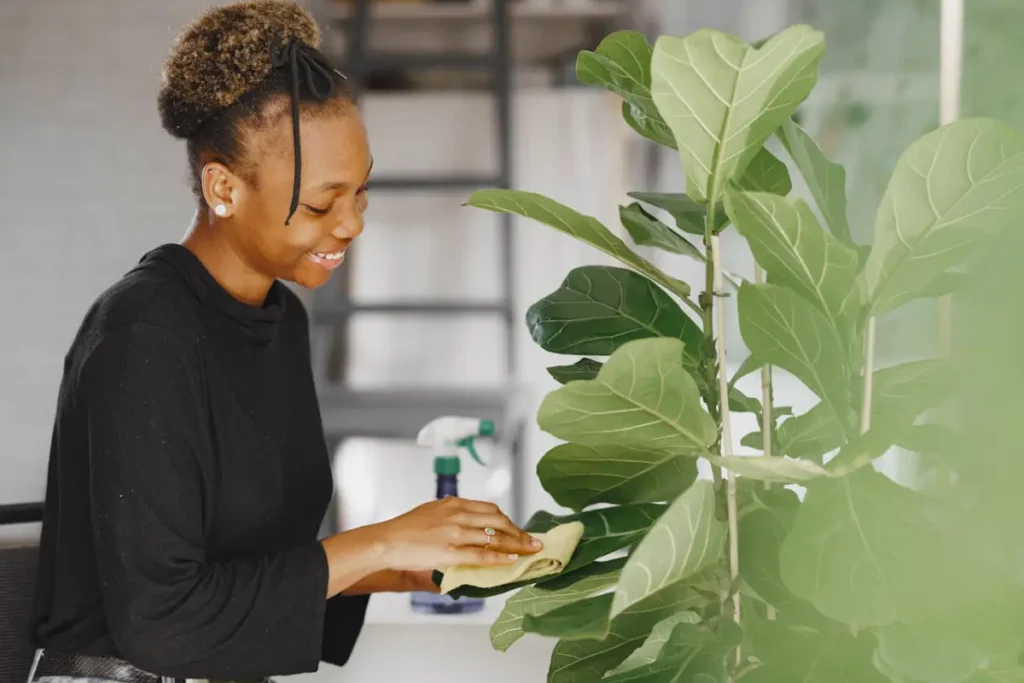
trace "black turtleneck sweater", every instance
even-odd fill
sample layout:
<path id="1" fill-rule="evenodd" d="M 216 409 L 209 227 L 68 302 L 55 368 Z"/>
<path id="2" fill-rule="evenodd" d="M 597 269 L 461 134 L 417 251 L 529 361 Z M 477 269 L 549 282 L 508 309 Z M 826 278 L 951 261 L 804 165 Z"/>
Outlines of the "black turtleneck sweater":
<path id="1" fill-rule="evenodd" d="M 341 665 L 348 659 L 363 622 L 367 598 L 326 598 L 328 567 L 317 533 L 333 490 L 332 475 L 311 373 L 307 317 L 300 300 L 282 284 L 274 283 L 262 308 L 250 307 L 228 295 L 190 251 L 179 245 L 164 245 L 147 254 L 137 267 L 101 296 L 88 313 L 66 357 L 51 445 L 35 614 L 36 645 L 58 651 L 119 657 L 154 674 L 184 678 L 249 679 L 314 671 L 321 660 Z"/>

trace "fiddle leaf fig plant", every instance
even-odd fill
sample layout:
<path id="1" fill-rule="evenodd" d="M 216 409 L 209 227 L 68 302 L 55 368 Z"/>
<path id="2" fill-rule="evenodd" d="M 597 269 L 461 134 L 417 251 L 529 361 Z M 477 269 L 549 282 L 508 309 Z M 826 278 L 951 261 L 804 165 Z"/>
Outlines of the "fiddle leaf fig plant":
<path id="1" fill-rule="evenodd" d="M 965 266 L 1024 212 L 1024 135 L 992 119 L 964 119 L 925 134 L 901 155 L 877 213 L 872 245 L 854 243 L 846 209 L 845 173 L 792 118 L 814 87 L 825 44 L 821 32 L 799 24 L 753 45 L 720 31 L 702 30 L 685 37 L 661 37 L 652 45 L 638 32 L 617 32 L 578 58 L 578 78 L 622 97 L 624 118 L 641 135 L 677 152 L 686 176 L 685 192 L 635 191 L 619 215 L 632 246 L 601 222 L 534 192 L 489 189 L 471 195 L 468 205 L 539 221 L 616 258 L 622 265 L 574 268 L 559 288 L 530 307 L 526 321 L 533 339 L 545 350 L 568 358 L 548 371 L 561 386 L 542 400 L 539 427 L 563 441 L 540 460 L 537 473 L 544 487 L 571 515 L 537 512 L 525 527 L 539 532 L 573 519 L 584 522 L 583 540 L 563 573 L 530 584 L 458 593 L 489 596 L 517 589 L 491 631 L 493 645 L 505 651 L 527 632 L 557 638 L 549 670 L 549 683 L 682 683 L 686 681 L 964 683 L 1024 680 L 1024 591 L 1018 551 L 1005 548 L 1006 511 L 978 491 L 1007 489 L 998 472 L 966 470 L 968 440 L 955 425 L 931 421 L 931 410 L 954 399 L 959 376 L 946 358 L 913 358 L 876 370 L 873 339 L 876 317 L 916 300 L 956 291 Z M 883 475 L 872 463 L 898 443 L 963 473 L 939 489 L 913 488 Z M 746 242 L 758 266 L 756 278 L 741 278 L 722 272 L 719 235 L 730 229 Z M 775 404 L 772 378 L 783 372 L 804 384 L 819 402 L 798 416 Z M 685 283 L 638 253 L 640 247 L 691 257 L 705 266 L 703 282 Z M 726 358 L 722 306 L 735 307 L 749 358 Z M 730 420 L 739 411 L 755 414 L 759 431 L 733 437 Z M 740 392 L 741 378 L 761 375 L 760 396 Z M 791 172 L 802 176 L 808 197 L 794 197 Z M 736 442 L 761 453 L 735 453 Z M 701 459 L 711 477 L 697 477 Z"/>

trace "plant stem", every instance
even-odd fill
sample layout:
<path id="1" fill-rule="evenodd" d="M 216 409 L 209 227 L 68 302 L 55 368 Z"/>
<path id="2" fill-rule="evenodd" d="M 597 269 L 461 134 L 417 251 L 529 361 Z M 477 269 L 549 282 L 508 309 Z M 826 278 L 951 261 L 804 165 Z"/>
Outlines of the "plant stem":
<path id="1" fill-rule="evenodd" d="M 773 399 L 771 366 L 765 363 L 760 370 L 762 395 L 762 429 L 763 453 L 764 457 L 772 457 L 773 425 L 774 427 L 772 403 Z M 755 262 L 754 274 L 756 284 L 761 284 L 765 281 L 762 267 Z M 771 488 L 770 482 L 765 482 L 765 489 Z"/>
<path id="2" fill-rule="evenodd" d="M 761 378 L 762 400 L 762 438 L 763 456 L 769 458 L 774 456 L 772 451 L 774 426 L 773 407 L 773 391 L 771 365 L 766 363 L 762 367 L 760 372 Z M 754 279 L 756 284 L 763 284 L 764 280 L 763 268 L 755 260 L 754 269 Z M 767 605 L 766 616 L 769 621 L 774 621 L 777 617 L 775 606 Z M 771 482 L 765 481 L 764 486 L 765 490 L 770 490 L 772 486 Z"/>
<path id="3" fill-rule="evenodd" d="M 724 457 L 732 456 L 731 414 L 728 401 L 728 376 L 726 342 L 726 319 L 724 306 L 719 305 L 716 311 L 717 333 L 717 358 L 720 401 L 721 437 L 720 453 Z M 727 493 L 727 509 L 729 533 L 729 565 L 732 582 L 735 586 L 739 576 L 738 518 L 737 506 L 736 477 L 735 472 L 730 471 L 728 476 Z M 720 292 L 724 289 L 720 257 L 720 244 L 718 235 L 712 235 L 710 242 L 713 276 L 713 293 Z M 739 626 L 741 619 L 741 597 L 738 589 L 732 595 L 734 620 Z M 736 649 L 736 662 L 738 667 L 742 662 L 740 647 Z"/>
<path id="4" fill-rule="evenodd" d="M 868 318 L 865 336 L 864 365 L 863 376 L 863 388 L 862 405 L 860 419 L 860 433 L 866 433 L 870 428 L 871 420 L 873 382 L 874 351 L 876 331 L 875 326 L 875 317 Z"/>

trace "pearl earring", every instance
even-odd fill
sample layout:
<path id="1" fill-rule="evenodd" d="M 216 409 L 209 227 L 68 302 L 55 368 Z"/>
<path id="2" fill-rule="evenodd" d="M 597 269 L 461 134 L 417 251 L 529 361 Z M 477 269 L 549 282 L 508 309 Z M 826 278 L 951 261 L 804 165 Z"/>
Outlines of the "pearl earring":
<path id="1" fill-rule="evenodd" d="M 218 204 L 214 209 L 214 213 L 218 216 L 223 217 L 227 214 L 227 207 L 222 204 Z"/>

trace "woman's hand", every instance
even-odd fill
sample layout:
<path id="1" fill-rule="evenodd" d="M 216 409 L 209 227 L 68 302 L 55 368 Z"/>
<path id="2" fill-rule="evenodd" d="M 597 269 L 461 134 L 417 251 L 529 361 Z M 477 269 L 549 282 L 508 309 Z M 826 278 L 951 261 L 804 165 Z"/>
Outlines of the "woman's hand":
<path id="1" fill-rule="evenodd" d="M 457 565 L 494 566 L 514 564 L 520 554 L 532 554 L 541 550 L 541 544 L 516 526 L 492 503 L 451 497 L 426 503 L 405 514 L 377 526 L 384 553 L 383 560 L 387 568 L 409 572 L 425 572 Z"/>

